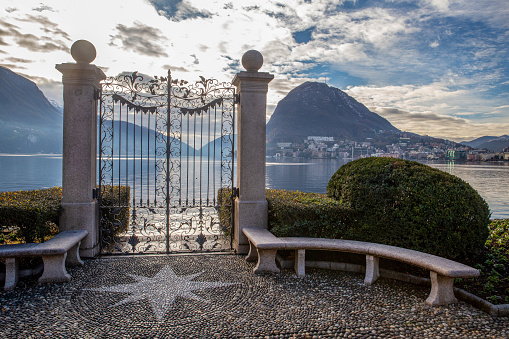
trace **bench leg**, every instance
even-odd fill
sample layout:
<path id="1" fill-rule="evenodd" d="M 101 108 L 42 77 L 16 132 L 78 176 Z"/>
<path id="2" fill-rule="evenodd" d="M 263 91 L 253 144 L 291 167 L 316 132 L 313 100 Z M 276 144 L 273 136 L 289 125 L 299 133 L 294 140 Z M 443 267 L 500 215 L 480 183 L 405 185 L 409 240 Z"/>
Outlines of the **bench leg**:
<path id="1" fill-rule="evenodd" d="M 433 306 L 437 306 L 446 305 L 457 302 L 457 300 L 455 297 L 453 287 L 454 282 L 454 278 L 452 278 L 440 275 L 435 272 L 430 272 L 431 282 L 431 291 L 428 297 L 425 302 L 428 305 Z"/>
<path id="2" fill-rule="evenodd" d="M 369 285 L 373 284 L 379 277 L 380 276 L 379 271 L 379 258 L 374 256 L 368 255 L 366 255 L 366 268 L 364 284 Z"/>
<path id="3" fill-rule="evenodd" d="M 246 261 L 250 262 L 254 262 L 258 259 L 258 255 L 256 247 L 251 243 L 253 242 L 249 242 L 249 252 L 245 259 Z"/>
<path id="4" fill-rule="evenodd" d="M 68 250 L 66 260 L 66 265 L 71 267 L 78 266 L 82 266 L 85 264 L 84 263 L 81 259 L 79 253 L 79 249 L 81 241 L 79 241 L 79 242 Z"/>
<path id="5" fill-rule="evenodd" d="M 58 282 L 66 282 L 71 280 L 71 276 L 67 272 L 65 268 L 65 264 L 67 253 L 59 255 L 53 255 L 43 256 L 44 270 L 42 275 L 38 281 L 39 283 Z"/>
<path id="6" fill-rule="evenodd" d="M 9 290 L 13 290 L 16 286 L 19 280 L 19 259 L 17 258 L 6 258 L 5 265 L 5 279 L 4 290 L 9 291 Z"/>
<path id="7" fill-rule="evenodd" d="M 258 253 L 258 262 L 254 270 L 254 274 L 265 273 L 279 273 L 280 271 L 276 264 L 275 259 L 277 250 L 273 249 L 269 250 L 263 250 L 257 249 Z"/>
<path id="8" fill-rule="evenodd" d="M 297 276 L 300 277 L 305 277 L 305 250 L 303 249 L 297 249 L 299 250 L 295 250 L 295 259 L 294 268 Z"/>

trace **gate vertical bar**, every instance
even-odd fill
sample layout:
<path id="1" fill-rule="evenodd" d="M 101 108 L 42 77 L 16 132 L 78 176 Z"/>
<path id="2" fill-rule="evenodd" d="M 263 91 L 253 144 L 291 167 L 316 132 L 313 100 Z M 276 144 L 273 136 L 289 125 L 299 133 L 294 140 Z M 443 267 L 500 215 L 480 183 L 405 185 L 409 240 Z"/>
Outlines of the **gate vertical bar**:
<path id="1" fill-rule="evenodd" d="M 104 118 L 103 116 L 104 104 L 102 93 L 102 85 L 99 91 L 100 98 L 99 103 L 99 148 L 98 173 L 99 174 L 98 185 L 98 192 L 97 196 L 99 207 L 99 249 L 99 253 L 101 253 L 103 249 L 103 241 L 102 243 L 103 235 L 102 228 L 100 224 L 100 220 L 102 219 L 102 212 L 100 207 L 102 204 L 102 195 L 103 161 L 102 156 L 103 158 L 103 131 L 102 133 L 103 128 Z"/>
<path id="2" fill-rule="evenodd" d="M 168 69 L 167 86 L 167 103 L 166 126 L 167 127 L 166 134 L 166 238 L 165 236 L 166 244 L 166 253 L 170 252 L 169 236 L 170 218 L 170 181 L 171 177 L 170 173 L 171 139 L 170 131 L 171 131 L 171 73 Z"/>
<path id="3" fill-rule="evenodd" d="M 237 102 L 237 96 L 235 90 L 236 89 L 232 89 L 233 94 L 232 113 L 232 155 L 231 178 L 232 181 L 231 186 L 231 196 L 230 203 L 231 210 L 231 214 L 230 245 L 230 249 L 233 249 L 234 233 L 235 211 L 235 199 L 237 194 L 236 189 L 234 186 L 235 162 L 235 139 L 236 141 L 235 133 L 235 129 L 236 123 L 235 119 L 236 111 L 235 112 L 236 104 L 241 102 Z"/>

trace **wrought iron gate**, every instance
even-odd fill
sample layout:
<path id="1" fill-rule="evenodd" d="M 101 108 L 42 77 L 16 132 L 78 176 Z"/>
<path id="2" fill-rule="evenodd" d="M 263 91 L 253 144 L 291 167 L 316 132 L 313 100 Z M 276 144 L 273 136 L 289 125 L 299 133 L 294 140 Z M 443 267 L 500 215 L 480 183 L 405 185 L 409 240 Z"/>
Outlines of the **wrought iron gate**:
<path id="1" fill-rule="evenodd" d="M 99 142 L 99 184 L 98 193 L 101 215 L 101 245 L 103 254 L 136 253 L 158 253 L 231 250 L 232 241 L 234 178 L 235 142 L 235 89 L 231 84 L 203 78 L 195 83 L 173 79 L 169 70 L 167 77 L 148 78 L 136 72 L 106 79 L 102 84 L 100 103 Z"/>

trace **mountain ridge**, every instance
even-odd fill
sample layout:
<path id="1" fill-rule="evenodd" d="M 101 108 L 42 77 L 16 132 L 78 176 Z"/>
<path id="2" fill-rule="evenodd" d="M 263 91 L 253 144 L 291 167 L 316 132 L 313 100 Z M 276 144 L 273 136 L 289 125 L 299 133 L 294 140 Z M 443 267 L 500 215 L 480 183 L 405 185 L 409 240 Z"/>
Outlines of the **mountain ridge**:
<path id="1" fill-rule="evenodd" d="M 493 152 L 502 152 L 504 148 L 509 147 L 509 135 L 504 135 L 500 136 L 485 136 L 474 139 L 470 141 L 464 141 L 460 142 L 461 144 L 480 149 L 486 149 Z"/>
<path id="2" fill-rule="evenodd" d="M 49 101 L 35 83 L 0 65 L 0 119 L 5 122 L 15 122 L 27 125 L 42 125 L 45 127 L 51 127 L 54 123 L 62 127 L 63 119 L 63 113 Z"/>
<path id="3" fill-rule="evenodd" d="M 290 91 L 278 104 L 267 125 L 267 139 L 269 143 L 285 141 L 290 142 L 300 142 L 308 136 L 313 135 L 358 140 L 363 140 L 381 133 L 402 133 L 384 118 L 373 112 L 341 90 L 319 82 L 305 82 Z"/>
<path id="4" fill-rule="evenodd" d="M 35 83 L 0 65 L 0 152 L 5 153 L 62 153 L 62 138 L 63 114 L 59 109 L 52 105 L 40 90 Z"/>

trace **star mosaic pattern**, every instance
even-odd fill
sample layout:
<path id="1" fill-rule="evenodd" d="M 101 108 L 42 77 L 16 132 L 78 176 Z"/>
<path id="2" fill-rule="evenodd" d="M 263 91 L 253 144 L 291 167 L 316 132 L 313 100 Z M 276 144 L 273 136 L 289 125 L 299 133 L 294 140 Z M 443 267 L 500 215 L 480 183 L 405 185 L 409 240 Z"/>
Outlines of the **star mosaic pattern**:
<path id="1" fill-rule="evenodd" d="M 164 266 L 153 278 L 131 274 L 127 274 L 138 282 L 135 283 L 118 285 L 114 286 L 108 286 L 97 288 L 85 289 L 90 291 L 107 292 L 126 293 L 130 294 L 127 298 L 109 307 L 116 307 L 128 303 L 144 299 L 149 301 L 158 321 L 162 320 L 167 311 L 171 306 L 177 297 L 181 297 L 196 300 L 196 301 L 208 303 L 208 301 L 191 292 L 197 290 L 227 286 L 238 284 L 236 283 L 210 282 L 194 281 L 192 280 L 205 272 L 201 272 L 184 276 L 177 276 L 170 266 Z"/>

